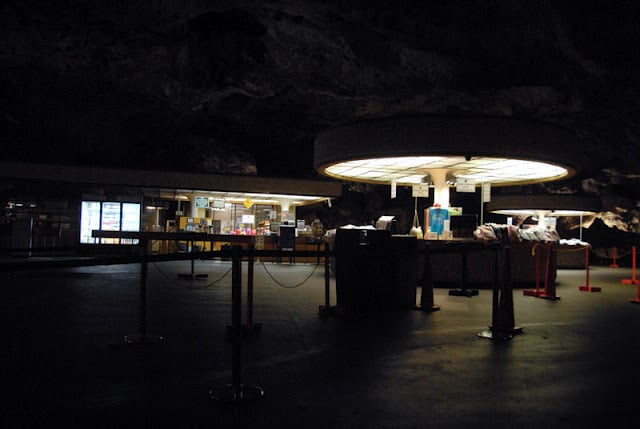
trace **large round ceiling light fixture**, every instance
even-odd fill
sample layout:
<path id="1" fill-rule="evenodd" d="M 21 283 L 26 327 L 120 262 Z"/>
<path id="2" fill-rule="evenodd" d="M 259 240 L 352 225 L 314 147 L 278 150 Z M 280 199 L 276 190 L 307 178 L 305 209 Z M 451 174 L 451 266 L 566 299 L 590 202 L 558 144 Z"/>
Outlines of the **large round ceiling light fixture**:
<path id="1" fill-rule="evenodd" d="M 537 183 L 568 178 L 584 167 L 588 160 L 576 143 L 576 136 L 565 128 L 544 122 L 504 117 L 456 117 L 428 116 L 395 118 L 368 121 L 333 128 L 317 135 L 314 148 L 314 166 L 320 173 L 346 181 L 406 185 L 420 184 L 425 176 L 429 175 L 435 187 L 435 201 L 447 208 L 449 201 L 447 178 L 453 176 L 475 184 L 490 183 L 496 186 Z"/>

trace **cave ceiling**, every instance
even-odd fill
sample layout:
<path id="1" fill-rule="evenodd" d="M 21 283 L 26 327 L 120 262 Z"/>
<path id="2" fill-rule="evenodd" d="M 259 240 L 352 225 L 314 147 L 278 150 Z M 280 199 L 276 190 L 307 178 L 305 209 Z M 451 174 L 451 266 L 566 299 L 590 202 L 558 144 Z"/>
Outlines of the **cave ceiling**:
<path id="1" fill-rule="evenodd" d="M 369 1 L 44 1 L 4 1 L 0 7 L 0 155 L 1 159 L 113 167 L 292 177 L 316 177 L 312 164 L 314 138 L 319 132 L 333 126 L 369 119 L 411 115 L 488 115 L 538 119 L 573 129 L 583 150 L 594 162 L 592 168 L 567 181 L 544 185 L 544 192 L 597 194 L 603 199 L 603 214 L 624 227 L 637 224 L 640 187 L 639 57 L 634 51 L 640 43 L 634 2 L 552 1 Z"/>

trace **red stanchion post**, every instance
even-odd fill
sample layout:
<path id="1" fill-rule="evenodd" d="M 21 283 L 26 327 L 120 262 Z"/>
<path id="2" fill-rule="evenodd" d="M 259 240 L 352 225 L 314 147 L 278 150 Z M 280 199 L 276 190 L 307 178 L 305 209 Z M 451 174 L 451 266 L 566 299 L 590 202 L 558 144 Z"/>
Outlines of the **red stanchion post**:
<path id="1" fill-rule="evenodd" d="M 637 293 L 637 297 L 635 299 L 631 299 L 630 302 L 636 304 L 640 304 L 640 284 L 638 284 Z"/>
<path id="2" fill-rule="evenodd" d="M 532 248 L 532 254 L 534 254 L 536 259 L 535 262 L 536 271 L 535 278 L 536 278 L 535 283 L 535 290 L 524 290 L 523 293 L 524 296 L 531 296 L 538 297 L 540 294 L 540 268 L 541 270 L 540 263 L 541 261 L 539 248 L 541 247 L 540 243 L 536 243 Z"/>
<path id="3" fill-rule="evenodd" d="M 586 251 L 585 255 L 585 263 L 586 281 L 584 286 L 580 286 L 579 289 L 580 291 L 595 292 L 601 292 L 601 288 L 599 287 L 591 287 L 589 284 L 589 246 L 585 246 Z"/>
<path id="4" fill-rule="evenodd" d="M 634 245 L 632 248 L 632 278 L 630 279 L 622 279 L 622 284 L 640 284 L 640 280 L 636 279 L 636 248 Z"/>
<path id="5" fill-rule="evenodd" d="M 611 264 L 610 265 L 611 268 L 618 268 L 619 266 L 617 263 L 617 248 L 615 247 L 614 246 L 612 250 L 613 256 L 613 263 Z"/>

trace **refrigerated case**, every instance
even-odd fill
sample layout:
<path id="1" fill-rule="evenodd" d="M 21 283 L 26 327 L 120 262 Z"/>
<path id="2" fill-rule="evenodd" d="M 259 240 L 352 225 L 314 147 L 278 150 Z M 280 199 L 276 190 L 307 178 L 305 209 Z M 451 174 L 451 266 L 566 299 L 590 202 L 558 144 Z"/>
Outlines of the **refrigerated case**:
<path id="1" fill-rule="evenodd" d="M 119 231 L 139 231 L 141 222 L 141 204 L 137 203 L 132 203 L 112 201 L 82 201 L 81 206 L 81 217 L 80 240 L 80 244 L 137 244 L 139 240 L 131 239 L 107 238 L 98 239 L 92 237 L 92 230 Z"/>

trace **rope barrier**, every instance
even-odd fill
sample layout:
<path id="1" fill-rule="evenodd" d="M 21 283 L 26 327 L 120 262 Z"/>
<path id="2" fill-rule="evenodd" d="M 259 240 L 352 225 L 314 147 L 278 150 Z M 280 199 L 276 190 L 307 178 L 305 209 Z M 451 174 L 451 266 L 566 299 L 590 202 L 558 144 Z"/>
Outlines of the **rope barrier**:
<path id="1" fill-rule="evenodd" d="M 596 256 L 605 259 L 612 259 L 614 260 L 622 258 L 631 255 L 631 251 L 621 253 L 615 246 L 612 250 L 614 252 L 614 256 L 609 256 L 607 252 L 607 254 L 603 254 L 599 252 L 598 253 L 595 249 L 591 248 L 591 252 Z"/>
<path id="2" fill-rule="evenodd" d="M 560 253 L 567 253 L 578 252 L 582 251 L 586 248 L 589 248 L 589 246 L 581 246 L 579 247 L 570 249 L 562 248 L 558 247 L 557 252 Z"/>
<path id="3" fill-rule="evenodd" d="M 297 288 L 305 284 L 312 276 L 320 265 L 316 264 L 314 268 L 308 276 L 302 281 L 292 286 L 288 286 L 284 284 L 275 278 L 274 276 L 268 269 L 262 260 L 260 260 L 260 263 L 270 278 L 279 286 L 286 289 L 292 289 Z"/>
<path id="4" fill-rule="evenodd" d="M 188 289 L 197 290 L 201 290 L 209 288 L 219 283 L 232 271 L 232 267 L 231 267 L 217 279 L 208 283 L 204 285 L 195 287 L 186 285 L 188 283 L 179 282 L 174 281 L 166 272 L 162 270 L 156 262 L 153 263 L 154 266 L 166 281 L 168 283 Z"/>

